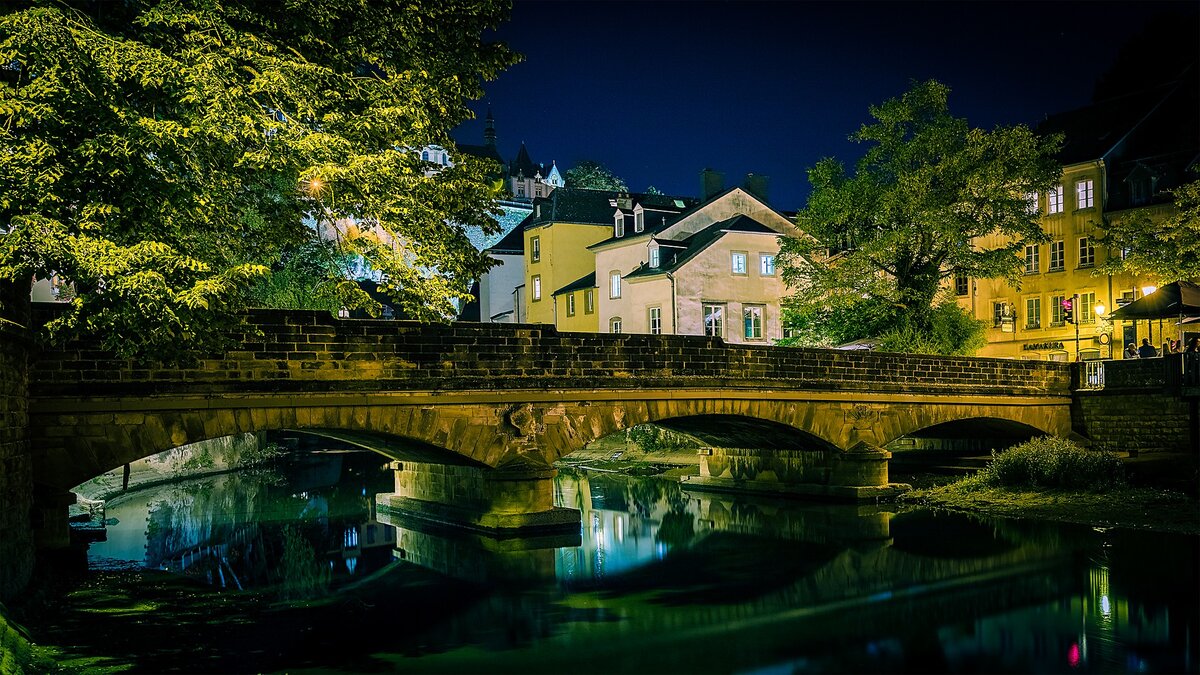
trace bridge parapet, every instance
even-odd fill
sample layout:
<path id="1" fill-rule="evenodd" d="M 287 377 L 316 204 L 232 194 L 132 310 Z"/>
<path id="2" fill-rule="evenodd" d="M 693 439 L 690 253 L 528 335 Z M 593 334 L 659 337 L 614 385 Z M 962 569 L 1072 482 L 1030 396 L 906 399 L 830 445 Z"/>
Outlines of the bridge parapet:
<path id="1" fill-rule="evenodd" d="M 31 387 L 35 397 L 146 394 L 356 391 L 585 388 L 636 389 L 645 387 L 706 386 L 905 393 L 992 395 L 1070 395 L 1069 364 L 981 358 L 927 356 L 873 352 L 729 345 L 716 338 L 685 336 L 621 335 L 559 332 L 550 326 L 519 324 L 466 324 L 434 325 L 400 321 L 338 320 L 322 312 L 257 310 L 247 313 L 245 331 L 230 336 L 234 347 L 225 353 L 202 358 L 189 367 L 167 367 L 119 359 L 88 344 L 74 344 L 41 354 L 32 372 Z"/>

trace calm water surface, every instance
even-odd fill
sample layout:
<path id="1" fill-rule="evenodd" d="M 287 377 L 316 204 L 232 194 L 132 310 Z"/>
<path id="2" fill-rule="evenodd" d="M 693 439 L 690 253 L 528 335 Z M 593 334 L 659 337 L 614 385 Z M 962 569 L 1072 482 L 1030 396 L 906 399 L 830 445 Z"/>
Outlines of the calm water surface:
<path id="1" fill-rule="evenodd" d="M 817 506 L 684 491 L 674 481 L 562 470 L 556 484 L 559 504 L 583 511 L 581 536 L 501 541 L 440 531 L 413 522 L 376 520 L 372 495 L 391 488 L 378 456 L 356 453 L 309 454 L 280 470 L 230 474 L 135 493 L 109 506 L 107 540 L 90 545 L 91 579 L 122 569 L 148 568 L 189 580 L 208 609 L 147 600 L 137 616 L 102 617 L 103 639 L 75 647 L 75 654 L 109 650 L 108 662 L 143 671 L 562 672 L 1195 672 L 1198 667 L 1198 538 L 964 517 L 921 510 L 896 512 L 885 507 Z M 132 586 L 163 573 L 133 572 Z M 102 602 L 83 592 L 73 602 Z"/>

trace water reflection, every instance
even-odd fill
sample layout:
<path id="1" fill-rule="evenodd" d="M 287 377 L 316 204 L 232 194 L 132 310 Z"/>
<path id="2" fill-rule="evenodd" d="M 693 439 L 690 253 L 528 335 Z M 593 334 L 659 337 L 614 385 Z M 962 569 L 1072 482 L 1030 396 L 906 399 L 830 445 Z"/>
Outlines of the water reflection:
<path id="1" fill-rule="evenodd" d="M 273 474 L 233 474 L 142 493 L 108 509 L 120 522 L 89 553 L 98 564 L 111 557 L 188 575 L 221 588 L 265 590 L 291 600 L 338 592 L 364 594 L 381 613 L 404 607 L 430 617 L 398 635 L 380 615 L 347 618 L 330 635 L 313 635 L 310 651 L 322 644 L 339 645 L 352 634 L 370 649 L 373 667 L 423 670 L 726 671 L 920 671 L 1158 672 L 1195 671 L 1197 636 L 1197 538 L 967 517 L 923 510 L 818 505 L 684 491 L 676 481 L 562 470 L 556 484 L 557 504 L 582 511 L 580 535 L 500 540 L 394 519 L 374 521 L 373 494 L 389 489 L 389 478 L 372 456 L 321 455 Z M 326 668 L 338 668 L 333 647 L 316 661 Z M 285 668 L 287 659 L 261 668 Z"/>

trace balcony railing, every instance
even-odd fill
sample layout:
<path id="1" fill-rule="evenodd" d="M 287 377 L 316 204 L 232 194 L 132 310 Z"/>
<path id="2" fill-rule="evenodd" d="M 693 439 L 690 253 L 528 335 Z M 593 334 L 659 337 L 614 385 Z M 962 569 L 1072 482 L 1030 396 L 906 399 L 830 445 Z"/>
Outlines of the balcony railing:
<path id="1" fill-rule="evenodd" d="M 1083 364 L 1083 376 L 1080 383 L 1080 389 L 1089 390 L 1099 390 L 1104 388 L 1105 382 L 1105 376 L 1104 361 L 1085 361 Z"/>

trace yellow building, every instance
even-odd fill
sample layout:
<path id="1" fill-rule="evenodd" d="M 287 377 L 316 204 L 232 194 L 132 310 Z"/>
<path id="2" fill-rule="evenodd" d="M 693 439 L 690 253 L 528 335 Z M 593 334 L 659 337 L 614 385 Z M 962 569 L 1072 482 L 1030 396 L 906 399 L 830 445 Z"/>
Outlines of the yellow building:
<path id="1" fill-rule="evenodd" d="M 559 187 L 547 196 L 534 200 L 534 211 L 524 230 L 525 271 L 524 292 L 527 303 L 526 322 L 553 324 L 564 330 L 597 331 L 599 327 L 596 311 L 594 282 L 595 256 L 587 247 L 612 236 L 615 212 L 635 200 L 675 214 L 694 204 L 695 199 L 656 195 L 646 195 Z M 590 288 L 586 287 L 588 275 L 593 275 Z M 587 303 L 589 292 L 593 303 Z"/>
<path id="2" fill-rule="evenodd" d="M 1169 189 L 1195 179 L 1186 170 L 1197 155 L 1195 83 L 1170 85 L 1140 95 L 1109 101 L 1048 118 L 1038 131 L 1065 133 L 1065 142 L 1059 159 L 1065 164 L 1061 182 L 1043 194 L 1031 195 L 1031 208 L 1037 207 L 1050 243 L 1027 246 L 1024 253 L 1025 270 L 1018 287 L 997 279 L 954 278 L 954 287 L 961 306 L 988 323 L 987 345 L 978 356 L 1070 361 L 1079 359 L 1122 358 L 1124 346 L 1146 338 L 1161 348 L 1162 341 L 1182 337 L 1178 326 L 1155 322 L 1123 323 L 1115 327 L 1103 318 L 1114 309 L 1154 291 L 1160 280 L 1127 275 L 1096 275 L 1097 268 L 1118 251 L 1108 251 L 1094 243 L 1106 218 L 1127 218 L 1142 214 L 1161 219 L 1171 213 Z M 1075 323 L 1066 322 L 1064 300 L 1071 300 Z M 981 246 L 996 246 L 999 241 L 980 241 Z"/>

